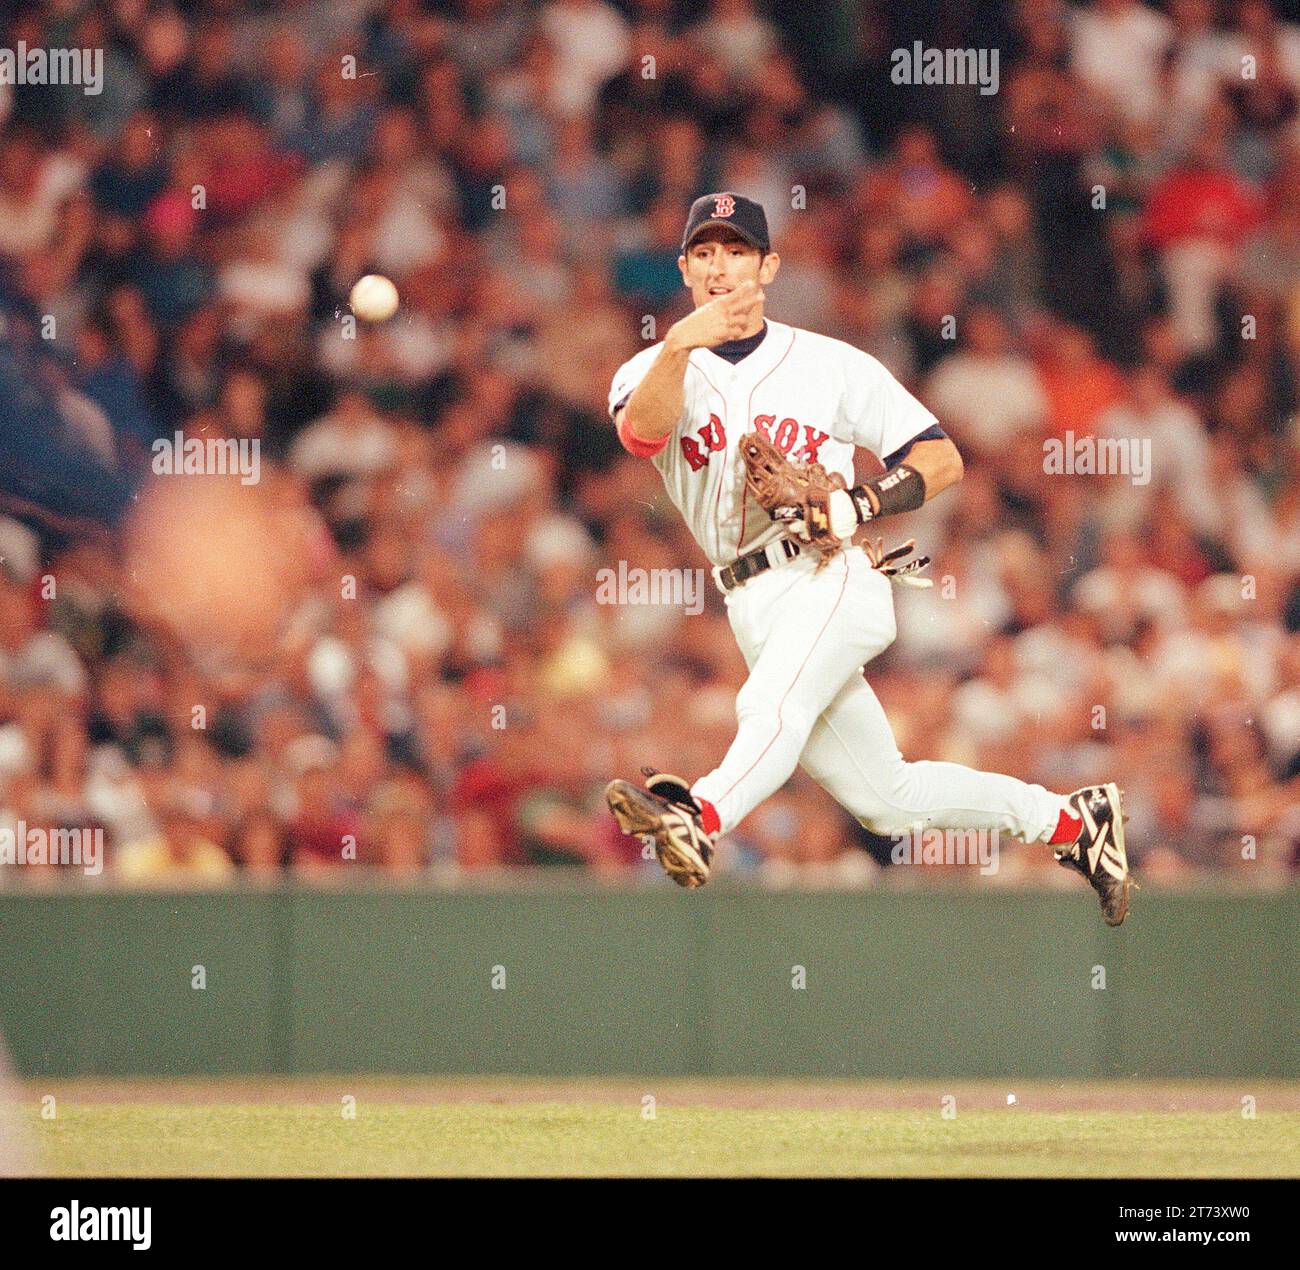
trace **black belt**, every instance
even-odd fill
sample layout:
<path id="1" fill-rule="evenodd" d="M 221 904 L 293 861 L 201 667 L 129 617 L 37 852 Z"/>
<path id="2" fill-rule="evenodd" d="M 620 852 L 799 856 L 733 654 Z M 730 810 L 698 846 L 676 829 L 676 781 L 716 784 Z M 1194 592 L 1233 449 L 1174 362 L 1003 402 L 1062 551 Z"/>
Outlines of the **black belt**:
<path id="1" fill-rule="evenodd" d="M 729 591 L 770 568 L 772 563 L 767 554 L 768 548 L 764 546 L 739 558 L 731 564 L 718 570 L 717 577 L 724 590 Z M 798 544 L 789 538 L 783 538 L 778 540 L 787 560 L 793 559 L 802 553 Z"/>

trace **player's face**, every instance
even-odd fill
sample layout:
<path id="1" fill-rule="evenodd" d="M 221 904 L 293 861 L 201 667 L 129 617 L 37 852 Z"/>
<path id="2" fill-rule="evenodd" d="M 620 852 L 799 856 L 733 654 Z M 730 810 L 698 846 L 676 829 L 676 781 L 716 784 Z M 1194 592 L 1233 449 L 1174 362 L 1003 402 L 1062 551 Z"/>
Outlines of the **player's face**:
<path id="1" fill-rule="evenodd" d="M 743 238 L 727 230 L 706 230 L 692 241 L 685 255 L 680 257 L 678 263 L 685 284 L 691 291 L 695 306 L 699 307 L 734 289 L 746 281 L 754 281 L 764 286 L 771 282 L 779 266 L 779 257 L 775 252 L 764 256 Z"/>

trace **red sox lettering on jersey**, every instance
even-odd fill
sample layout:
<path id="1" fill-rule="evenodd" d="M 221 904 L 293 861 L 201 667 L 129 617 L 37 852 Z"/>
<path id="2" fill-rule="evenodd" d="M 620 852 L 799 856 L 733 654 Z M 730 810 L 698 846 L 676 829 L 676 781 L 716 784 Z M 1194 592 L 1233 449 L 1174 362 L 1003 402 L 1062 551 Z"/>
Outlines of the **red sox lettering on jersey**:
<path id="1" fill-rule="evenodd" d="M 820 447 L 828 439 L 830 434 L 791 418 L 782 419 L 778 426 L 774 414 L 755 415 L 752 421 L 752 430 L 761 431 L 783 454 L 791 456 L 795 462 L 818 463 Z M 726 433 L 717 414 L 710 414 L 709 423 L 699 430 L 696 436 L 682 436 L 679 441 L 684 458 L 692 471 L 698 471 L 708 463 L 710 452 L 726 451 Z M 791 454 L 802 430 L 803 443 L 796 452 Z"/>
<path id="2" fill-rule="evenodd" d="M 778 538 L 783 532 L 746 494 L 738 441 L 747 431 L 761 430 L 777 448 L 798 462 L 820 462 L 853 484 L 853 450 L 860 444 L 882 459 L 937 422 L 875 358 L 841 341 L 769 320 L 764 338 L 755 350 L 734 364 L 709 349 L 693 349 L 684 382 L 684 408 L 673 432 L 661 443 L 648 445 L 624 434 L 627 448 L 651 459 L 662 475 L 666 489 L 712 563 L 725 566 L 745 552 Z M 639 352 L 615 373 L 610 395 L 611 415 L 624 403 L 657 357 L 661 344 Z M 729 215 L 719 198 L 717 216 Z"/>

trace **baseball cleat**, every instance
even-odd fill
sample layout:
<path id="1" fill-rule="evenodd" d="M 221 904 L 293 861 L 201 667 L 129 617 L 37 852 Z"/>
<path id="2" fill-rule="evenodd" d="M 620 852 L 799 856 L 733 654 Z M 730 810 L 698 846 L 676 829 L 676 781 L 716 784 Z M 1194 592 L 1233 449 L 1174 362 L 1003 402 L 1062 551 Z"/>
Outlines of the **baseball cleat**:
<path id="1" fill-rule="evenodd" d="M 1061 866 L 1079 871 L 1099 895 L 1104 922 L 1111 926 L 1120 926 L 1127 915 L 1131 880 L 1126 853 L 1121 792 L 1116 784 L 1110 783 L 1076 791 L 1067 797 L 1073 813 L 1083 821 L 1083 828 L 1079 840 L 1070 847 L 1054 852 Z"/>
<path id="2" fill-rule="evenodd" d="M 647 788 L 643 789 L 623 780 L 613 780 L 606 788 L 606 801 L 623 832 L 637 837 L 653 847 L 662 867 L 678 885 L 691 889 L 704 885 L 710 875 L 714 838 L 703 829 L 700 806 L 691 795 L 687 784 L 683 779 L 646 768 Z"/>

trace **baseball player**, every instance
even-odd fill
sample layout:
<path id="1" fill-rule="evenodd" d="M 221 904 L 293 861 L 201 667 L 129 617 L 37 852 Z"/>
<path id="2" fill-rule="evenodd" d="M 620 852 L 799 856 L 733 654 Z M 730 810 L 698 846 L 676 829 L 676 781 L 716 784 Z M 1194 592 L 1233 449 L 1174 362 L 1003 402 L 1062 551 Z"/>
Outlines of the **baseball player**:
<path id="1" fill-rule="evenodd" d="M 915 568 L 894 563 L 911 545 L 885 556 L 850 543 L 859 526 L 914 509 L 962 478 L 962 458 L 933 415 L 874 358 L 844 342 L 764 318 L 764 289 L 779 272 L 762 206 L 733 192 L 697 198 L 688 215 L 678 265 L 696 307 L 657 344 L 633 356 L 614 376 L 608 405 L 623 446 L 653 463 L 708 559 L 750 674 L 735 703 L 739 730 L 719 766 L 693 783 L 646 767 L 646 787 L 615 779 L 605 796 L 623 831 L 653 843 L 662 866 L 679 885 L 696 888 L 708 880 L 715 843 L 786 782 L 798 763 L 861 823 L 875 833 L 897 836 L 919 828 L 992 830 L 1051 846 L 1062 865 L 1079 871 L 1098 893 L 1105 922 L 1119 926 L 1127 912 L 1130 886 L 1119 789 L 1113 782 L 1059 795 L 1035 784 L 946 762 L 905 762 L 863 668 L 895 639 L 892 584 Z M 799 506 L 764 507 L 756 498 L 751 462 L 762 452 L 820 484 Z M 855 446 L 866 447 L 883 461 L 885 473 L 851 488 Z"/>

